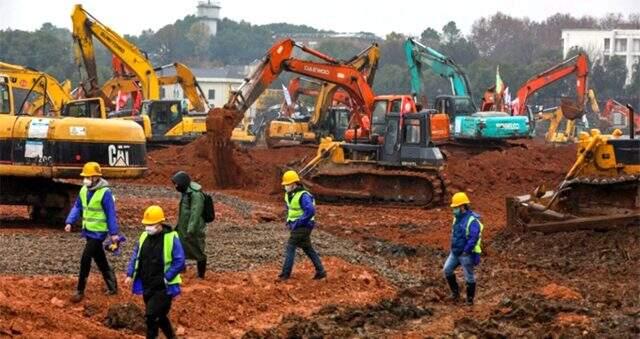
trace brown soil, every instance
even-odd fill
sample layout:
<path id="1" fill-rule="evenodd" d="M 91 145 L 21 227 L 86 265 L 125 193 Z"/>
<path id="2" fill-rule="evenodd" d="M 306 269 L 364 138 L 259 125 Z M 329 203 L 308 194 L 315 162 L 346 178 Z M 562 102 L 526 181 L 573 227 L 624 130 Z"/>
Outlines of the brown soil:
<path id="1" fill-rule="evenodd" d="M 330 278 L 320 281 L 312 281 L 313 269 L 309 263 L 297 264 L 295 275 L 287 283 L 275 283 L 279 268 L 273 264 L 247 271 L 228 273 L 210 273 L 205 281 L 195 279 L 192 272 L 186 273 L 183 293 L 175 300 L 170 316 L 176 329 L 185 335 L 198 338 L 239 336 L 251 328 L 260 329 L 276 325 L 286 313 L 294 313 L 305 317 L 326 305 L 335 304 L 359 305 L 374 302 L 393 295 L 393 288 L 383 279 L 369 269 L 349 264 L 338 258 L 325 258 L 326 265 L 332 268 Z M 136 318 L 143 316 L 125 303 L 132 303 L 143 309 L 142 297 L 134 296 L 126 289 L 113 298 L 101 294 L 102 283 L 96 275 L 91 275 L 86 299 L 78 304 L 71 304 L 68 299 L 75 284 L 75 278 L 67 276 L 40 276 L 32 277 L 0 276 L 0 335 L 15 335 L 44 337 L 48 336 L 61 337 L 71 333 L 88 337 L 128 337 L 140 332 L 140 328 L 116 330 L 109 328 L 107 318 L 112 321 L 112 326 L 120 327 L 124 324 L 144 321 Z M 125 277 L 120 276 L 121 287 Z M 107 317 L 110 307 L 112 314 Z"/>

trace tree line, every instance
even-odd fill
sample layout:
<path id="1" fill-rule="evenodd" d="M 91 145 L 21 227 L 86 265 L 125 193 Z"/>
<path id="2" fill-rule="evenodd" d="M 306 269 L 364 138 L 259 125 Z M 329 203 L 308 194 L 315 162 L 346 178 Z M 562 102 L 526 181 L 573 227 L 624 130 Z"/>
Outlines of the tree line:
<path id="1" fill-rule="evenodd" d="M 449 56 L 465 70 L 477 101 L 484 90 L 495 83 L 496 66 L 500 66 L 501 77 L 513 92 L 530 77 L 562 61 L 561 30 L 575 28 L 618 29 L 640 29 L 640 13 L 628 14 L 608 14 L 600 18 L 585 16 L 577 18 L 569 14 L 555 14 L 541 21 L 514 17 L 499 12 L 493 15 L 475 20 L 470 35 L 463 35 L 454 20 L 439 29 L 428 27 L 417 37 L 422 43 Z M 211 67 L 227 65 L 244 65 L 260 59 L 277 38 L 292 33 L 327 33 L 309 26 L 280 23 L 265 25 L 256 25 L 243 21 L 238 22 L 225 18 L 219 21 L 216 36 L 210 36 L 207 26 L 199 25 L 195 16 L 189 15 L 156 31 L 148 30 L 136 36 L 124 36 L 147 54 L 155 66 L 179 61 L 193 67 Z M 81 70 L 75 62 L 71 31 L 45 23 L 37 31 L 0 30 L 0 61 L 28 66 L 51 74 L 60 80 L 69 79 L 75 84 L 81 79 Z M 616 56 L 605 60 L 591 60 L 590 87 L 594 88 L 600 99 L 614 98 L 640 104 L 640 65 L 634 65 L 631 84 L 625 86 L 627 71 L 622 60 Z M 402 45 L 407 36 L 392 32 L 380 41 L 381 60 L 373 89 L 379 94 L 408 93 L 411 87 Z M 358 39 L 328 38 L 320 41 L 316 48 L 337 58 L 347 59 L 366 47 L 368 43 Z M 536 102 L 552 103 L 562 96 L 574 96 L 575 86 L 568 80 L 545 88 L 532 99 Z M 432 98 L 440 94 L 449 94 L 451 90 L 447 81 L 426 72 L 422 95 Z M 111 54 L 97 43 L 98 74 L 103 80 L 111 77 Z M 286 76 L 274 86 L 279 87 L 291 76 Z"/>

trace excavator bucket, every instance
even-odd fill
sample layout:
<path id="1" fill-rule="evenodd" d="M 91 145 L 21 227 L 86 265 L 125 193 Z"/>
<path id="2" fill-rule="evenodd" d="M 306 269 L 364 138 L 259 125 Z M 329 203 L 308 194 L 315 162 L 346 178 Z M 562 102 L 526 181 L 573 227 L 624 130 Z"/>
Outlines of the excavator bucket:
<path id="1" fill-rule="evenodd" d="M 568 98 L 561 98 L 561 107 L 564 117 L 569 120 L 574 120 L 582 117 L 584 113 L 584 108 L 578 104 L 574 101 Z"/>

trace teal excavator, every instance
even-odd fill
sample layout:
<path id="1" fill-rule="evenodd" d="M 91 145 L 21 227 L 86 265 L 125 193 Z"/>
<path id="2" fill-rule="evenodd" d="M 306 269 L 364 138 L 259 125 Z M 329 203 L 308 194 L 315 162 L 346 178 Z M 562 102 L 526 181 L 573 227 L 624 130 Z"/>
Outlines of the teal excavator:
<path id="1" fill-rule="evenodd" d="M 502 144 L 508 139 L 516 139 L 531 136 L 532 131 L 530 118 L 525 116 L 513 116 L 504 112 L 479 112 L 473 101 L 473 97 L 468 80 L 463 70 L 449 57 L 431 48 L 424 45 L 412 38 L 405 40 L 404 48 L 410 75 L 412 92 L 416 100 L 421 89 L 422 83 L 421 75 L 424 70 L 429 69 L 434 73 L 450 81 L 453 95 L 441 95 L 436 97 L 434 106 L 436 113 L 442 113 L 447 114 L 451 122 L 451 136 L 455 141 L 464 142 L 477 146 Z"/>

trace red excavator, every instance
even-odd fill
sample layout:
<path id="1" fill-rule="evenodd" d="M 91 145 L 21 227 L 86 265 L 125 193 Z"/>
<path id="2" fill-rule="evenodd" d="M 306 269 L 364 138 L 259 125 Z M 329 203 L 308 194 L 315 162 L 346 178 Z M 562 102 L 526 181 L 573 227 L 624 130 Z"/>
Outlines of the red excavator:
<path id="1" fill-rule="evenodd" d="M 629 116 L 631 114 L 628 108 L 624 105 L 613 99 L 610 99 L 606 102 L 604 110 L 600 114 L 600 118 L 602 122 L 606 125 L 604 130 L 621 129 L 625 130 L 628 128 Z M 634 115 L 636 134 L 640 133 L 640 114 L 636 113 Z"/>
<path id="2" fill-rule="evenodd" d="M 527 115 L 527 101 L 529 97 L 539 90 L 553 83 L 573 74 L 576 74 L 576 89 L 577 95 L 576 102 L 572 103 L 568 100 L 563 100 L 561 107 L 565 118 L 572 120 L 581 117 L 584 111 L 584 106 L 587 95 L 587 79 L 589 68 L 587 55 L 582 53 L 566 60 L 560 64 L 553 67 L 536 75 L 530 79 L 518 89 L 516 98 L 512 104 L 512 111 L 513 115 Z"/>
<path id="3" fill-rule="evenodd" d="M 231 129 L 242 120 L 245 112 L 282 72 L 287 71 L 339 86 L 349 95 L 352 107 L 350 126 L 355 132 L 354 143 L 335 142 L 328 138 L 322 140 L 316 157 L 303 168 L 303 182 L 322 200 L 345 200 L 381 203 L 396 203 L 432 206 L 441 204 L 446 198 L 445 181 L 441 173 L 444 159 L 439 149 L 434 146 L 430 138 L 428 112 L 403 115 L 391 113 L 386 115 L 386 127 L 380 139 L 371 134 L 370 118 L 375 97 L 364 75 L 353 66 L 342 64 L 338 60 L 286 38 L 275 44 L 267 53 L 258 67 L 232 95 L 224 108 L 217 108 L 210 112 L 207 122 L 208 135 L 214 149 L 212 154 L 214 174 L 218 183 L 233 179 L 235 173 L 224 169 L 216 171 L 215 167 L 232 162 L 231 155 L 232 149 L 228 144 Z M 293 57 L 293 52 L 296 47 L 302 51 L 322 60 L 322 62 L 309 61 Z"/>

